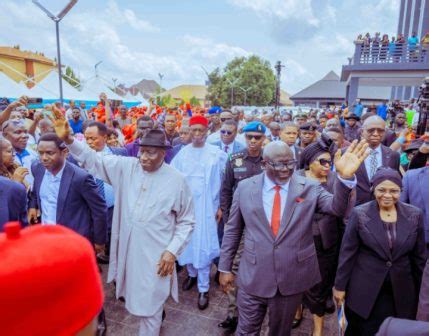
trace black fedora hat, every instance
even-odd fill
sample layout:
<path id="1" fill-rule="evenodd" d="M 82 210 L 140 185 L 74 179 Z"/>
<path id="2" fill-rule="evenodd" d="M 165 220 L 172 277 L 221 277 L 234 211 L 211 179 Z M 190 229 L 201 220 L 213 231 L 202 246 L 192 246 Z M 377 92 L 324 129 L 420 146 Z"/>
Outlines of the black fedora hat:
<path id="1" fill-rule="evenodd" d="M 172 148 L 170 144 L 167 142 L 165 134 L 162 130 L 154 129 L 148 132 L 145 136 L 141 138 L 139 145 L 142 146 L 153 147 L 157 147 L 161 148 L 168 149 Z"/>
<path id="2" fill-rule="evenodd" d="M 348 119 L 353 119 L 357 121 L 361 120 L 359 119 L 361 118 L 357 115 L 353 113 L 349 114 L 346 118 L 345 116 L 346 121 Z"/>

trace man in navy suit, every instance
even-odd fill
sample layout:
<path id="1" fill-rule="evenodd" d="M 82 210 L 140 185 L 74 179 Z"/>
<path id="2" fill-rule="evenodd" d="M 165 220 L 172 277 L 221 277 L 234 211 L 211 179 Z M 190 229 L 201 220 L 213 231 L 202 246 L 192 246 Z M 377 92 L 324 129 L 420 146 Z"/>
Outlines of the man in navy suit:
<path id="1" fill-rule="evenodd" d="M 24 186 L 20 183 L 11 180 L 5 177 L 0 176 L 0 232 L 2 232 L 4 224 L 10 221 L 20 221 L 22 226 L 27 226 L 27 194 Z"/>
<path id="2" fill-rule="evenodd" d="M 235 121 L 231 119 L 232 120 L 226 120 L 222 125 L 220 132 L 220 136 L 221 140 L 213 142 L 213 145 L 217 146 L 229 155 L 231 155 L 241 151 L 245 149 L 244 145 L 236 140 L 237 133 L 238 129 L 238 125 Z"/>
<path id="3" fill-rule="evenodd" d="M 401 195 L 401 201 L 415 206 L 423 210 L 424 216 L 425 232 L 426 244 L 429 248 L 429 166 L 421 168 L 408 170 L 403 179 L 403 189 Z"/>
<path id="4" fill-rule="evenodd" d="M 37 161 L 32 165 L 32 171 L 35 179 L 33 188 L 30 198 L 29 218 L 37 219 L 37 209 L 41 212 L 42 224 L 47 225 L 61 224 L 75 231 L 88 239 L 95 244 L 96 253 L 103 252 L 107 236 L 107 215 L 106 202 L 100 195 L 97 184 L 92 175 L 77 166 L 70 163 L 66 160 L 67 153 L 65 145 L 54 133 L 46 133 L 40 137 L 38 144 L 38 150 L 41 162 Z"/>

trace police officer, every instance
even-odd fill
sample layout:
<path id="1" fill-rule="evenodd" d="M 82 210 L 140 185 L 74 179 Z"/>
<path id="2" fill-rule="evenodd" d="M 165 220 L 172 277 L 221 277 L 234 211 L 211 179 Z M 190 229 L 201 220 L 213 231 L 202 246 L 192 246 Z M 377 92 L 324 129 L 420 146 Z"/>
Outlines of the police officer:
<path id="1" fill-rule="evenodd" d="M 245 150 L 231 155 L 226 167 L 221 189 L 220 202 L 220 207 L 222 211 L 223 221 L 226 224 L 228 220 L 230 208 L 232 204 L 233 194 L 237 186 L 240 181 L 258 174 L 262 173 L 261 160 L 262 162 L 262 149 L 265 139 L 266 126 L 262 123 L 257 121 L 252 121 L 242 129 L 245 136 L 247 147 Z M 217 326 L 225 329 L 230 332 L 234 332 L 237 326 L 238 318 L 238 314 L 236 304 L 236 297 L 237 293 L 236 288 L 228 293 L 229 304 L 228 309 L 228 315 L 225 321 L 224 321 Z M 243 244 L 241 243 L 234 261 L 233 270 L 234 275 L 237 272 Z M 223 233 L 223 224 L 221 224 L 218 231 L 220 243 L 222 241 Z"/>
<path id="2" fill-rule="evenodd" d="M 300 140 L 300 146 L 302 149 L 306 147 L 310 144 L 317 140 L 317 126 L 312 123 L 308 122 L 303 124 L 300 127 L 300 136 L 299 134 Z"/>

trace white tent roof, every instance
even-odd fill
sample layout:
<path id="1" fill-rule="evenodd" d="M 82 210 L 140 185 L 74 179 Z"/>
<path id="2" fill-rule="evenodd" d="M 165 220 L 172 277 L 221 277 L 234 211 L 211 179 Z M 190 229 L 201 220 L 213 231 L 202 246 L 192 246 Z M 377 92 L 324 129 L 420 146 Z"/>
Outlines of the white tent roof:
<path id="1" fill-rule="evenodd" d="M 17 83 L 4 74 L 4 73 L 0 71 L 0 97 L 13 98 L 18 98 L 23 95 L 27 95 L 28 93 L 28 89 L 24 86 L 22 86 Z"/>
<path id="2" fill-rule="evenodd" d="M 129 103 L 134 102 L 132 103 L 136 102 L 140 102 L 141 101 L 141 97 L 132 95 L 130 92 L 127 92 L 127 93 L 123 99 L 124 102 L 131 102 Z"/>
<path id="3" fill-rule="evenodd" d="M 141 107 L 145 107 L 143 106 L 149 107 L 150 105 L 149 101 L 143 97 L 143 96 L 140 92 L 140 95 L 135 96 L 138 97 L 138 101 L 141 102 L 138 106 Z"/>
<path id="4" fill-rule="evenodd" d="M 99 76 L 94 76 L 84 81 L 80 84 L 83 86 L 82 92 L 87 100 L 91 100 L 98 101 L 100 93 L 104 92 L 109 99 L 119 100 L 123 100 L 123 98 L 111 90 L 108 85 L 106 81 Z"/>
<path id="5" fill-rule="evenodd" d="M 59 99 L 59 88 L 58 71 L 52 70 L 48 75 L 48 76 L 34 86 L 33 88 L 29 89 L 29 95 L 33 97 L 41 97 L 45 99 Z M 62 78 L 63 94 L 64 99 L 84 100 L 88 99 L 80 91 L 71 85 L 66 81 Z"/>

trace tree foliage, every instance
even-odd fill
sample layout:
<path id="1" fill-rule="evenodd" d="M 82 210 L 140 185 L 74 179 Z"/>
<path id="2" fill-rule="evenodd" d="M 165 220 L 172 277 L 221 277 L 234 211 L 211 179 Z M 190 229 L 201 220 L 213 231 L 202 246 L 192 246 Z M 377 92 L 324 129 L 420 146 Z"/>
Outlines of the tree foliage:
<path id="1" fill-rule="evenodd" d="M 80 86 L 80 81 L 78 77 L 75 74 L 72 68 L 68 66 L 67 65 L 65 72 L 65 74 L 63 74 L 63 79 L 73 86 L 74 87 L 78 89 Z"/>
<path id="2" fill-rule="evenodd" d="M 248 105 L 263 106 L 269 105 L 273 102 L 275 93 L 276 81 L 275 75 L 269 62 L 255 55 L 248 57 L 238 57 L 229 62 L 223 70 L 217 68 L 209 74 L 209 79 L 210 83 L 208 89 L 208 97 L 211 101 L 212 105 L 231 106 L 232 93 L 232 86 L 234 92 L 233 105 Z M 246 104 L 244 104 L 246 94 L 240 87 L 246 90 L 252 88 L 247 93 Z"/>

